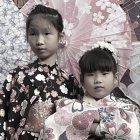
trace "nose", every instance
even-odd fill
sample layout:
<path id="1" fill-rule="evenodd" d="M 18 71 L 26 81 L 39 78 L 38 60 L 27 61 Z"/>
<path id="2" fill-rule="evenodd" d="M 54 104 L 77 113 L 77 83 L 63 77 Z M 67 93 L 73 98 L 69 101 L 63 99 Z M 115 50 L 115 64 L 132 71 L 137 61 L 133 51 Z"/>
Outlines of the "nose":
<path id="1" fill-rule="evenodd" d="M 37 37 L 36 44 L 38 46 L 40 46 L 44 44 L 44 39 L 42 35 L 40 35 Z"/>
<path id="2" fill-rule="evenodd" d="M 95 74 L 94 80 L 94 84 L 98 84 L 102 83 L 102 80 L 100 74 Z"/>

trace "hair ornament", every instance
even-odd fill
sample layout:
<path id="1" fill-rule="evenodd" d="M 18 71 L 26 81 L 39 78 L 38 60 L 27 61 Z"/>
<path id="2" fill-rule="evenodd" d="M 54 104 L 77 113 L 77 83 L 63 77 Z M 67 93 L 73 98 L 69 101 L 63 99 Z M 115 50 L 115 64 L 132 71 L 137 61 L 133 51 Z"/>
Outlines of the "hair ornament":
<path id="1" fill-rule="evenodd" d="M 109 50 L 112 54 L 112 55 L 116 61 L 117 64 L 118 62 L 118 58 L 119 60 L 118 56 L 118 52 L 111 43 L 103 41 L 98 41 L 95 45 L 94 43 L 92 49 L 98 48 L 105 49 Z"/>

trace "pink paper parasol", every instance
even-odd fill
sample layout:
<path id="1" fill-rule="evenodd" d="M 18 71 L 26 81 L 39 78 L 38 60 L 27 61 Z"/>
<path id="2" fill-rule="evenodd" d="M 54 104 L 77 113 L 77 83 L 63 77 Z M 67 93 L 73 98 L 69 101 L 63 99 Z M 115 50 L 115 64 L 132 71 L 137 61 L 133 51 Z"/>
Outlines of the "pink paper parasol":
<path id="1" fill-rule="evenodd" d="M 121 0 L 120 6 L 121 4 L 121 6 L 127 14 L 131 27 L 132 31 L 132 37 L 133 41 L 140 41 L 140 0 Z"/>
<path id="2" fill-rule="evenodd" d="M 72 73 L 76 75 L 77 78 L 79 78 L 78 60 L 84 52 L 92 48 L 92 45 L 98 41 L 107 41 L 114 45 L 115 47 L 119 52 L 120 61 L 119 62 L 119 68 L 120 78 L 119 76 L 120 80 L 128 66 L 131 49 L 131 30 L 129 26 L 126 14 L 119 5 L 116 4 L 116 0 L 29 0 L 20 10 L 26 17 L 31 8 L 37 4 L 43 4 L 50 7 L 57 9 L 62 15 L 64 23 L 64 31 L 66 35 L 66 43 L 65 47 L 59 49 L 58 54 L 58 58 L 60 66 L 67 71 Z"/>
<path id="3" fill-rule="evenodd" d="M 123 9 L 124 9 L 127 14 L 129 20 L 130 26 L 131 24 L 132 33 L 133 45 L 132 43 L 133 49 L 133 50 L 131 54 L 130 64 L 129 68 L 139 74 L 140 68 L 140 56 L 139 58 L 140 54 L 140 0 L 122 0 L 119 2 L 121 2 L 120 4 Z"/>

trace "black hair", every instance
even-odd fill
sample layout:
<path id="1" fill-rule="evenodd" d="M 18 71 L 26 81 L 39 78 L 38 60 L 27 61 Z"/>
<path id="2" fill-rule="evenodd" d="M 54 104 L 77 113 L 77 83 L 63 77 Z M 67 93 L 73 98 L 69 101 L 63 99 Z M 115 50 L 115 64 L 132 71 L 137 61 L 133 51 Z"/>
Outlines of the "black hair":
<path id="1" fill-rule="evenodd" d="M 63 31 L 63 20 L 61 14 L 55 9 L 48 7 L 47 7 L 43 5 L 39 4 L 40 5 L 36 5 L 34 9 L 32 9 L 32 10 L 28 15 L 26 22 L 26 35 L 28 32 L 28 28 L 29 30 L 30 23 L 35 15 L 41 14 L 46 16 L 43 16 L 47 19 L 49 19 L 50 23 L 54 26 L 56 30 L 60 33 Z"/>
<path id="2" fill-rule="evenodd" d="M 114 75 L 117 73 L 117 64 L 113 56 L 112 57 L 112 52 L 107 49 L 103 49 L 99 47 L 97 48 L 95 48 L 86 52 L 85 53 L 80 59 L 79 61 L 79 65 L 81 72 L 81 81 L 83 78 L 85 73 L 90 73 L 94 72 L 98 70 L 103 72 L 105 71 L 109 72 L 112 71 Z"/>

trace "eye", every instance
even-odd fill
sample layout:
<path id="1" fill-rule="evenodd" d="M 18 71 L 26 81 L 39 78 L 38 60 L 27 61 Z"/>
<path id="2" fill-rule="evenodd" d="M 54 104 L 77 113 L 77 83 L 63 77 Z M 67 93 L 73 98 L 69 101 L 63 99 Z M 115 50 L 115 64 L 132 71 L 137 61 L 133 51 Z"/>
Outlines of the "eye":
<path id="1" fill-rule="evenodd" d="M 108 74 L 108 72 L 104 72 L 101 74 L 106 75 Z"/>
<path id="2" fill-rule="evenodd" d="M 49 35 L 51 33 L 47 32 L 46 31 L 45 35 Z"/>
<path id="3" fill-rule="evenodd" d="M 32 36 L 37 35 L 37 32 L 34 30 L 30 29 L 28 32 L 29 35 Z"/>
<path id="4" fill-rule="evenodd" d="M 36 33 L 34 32 L 29 32 L 29 35 L 32 36 L 36 35 Z"/>
<path id="5" fill-rule="evenodd" d="M 94 76 L 94 73 L 87 73 L 87 76 Z"/>

